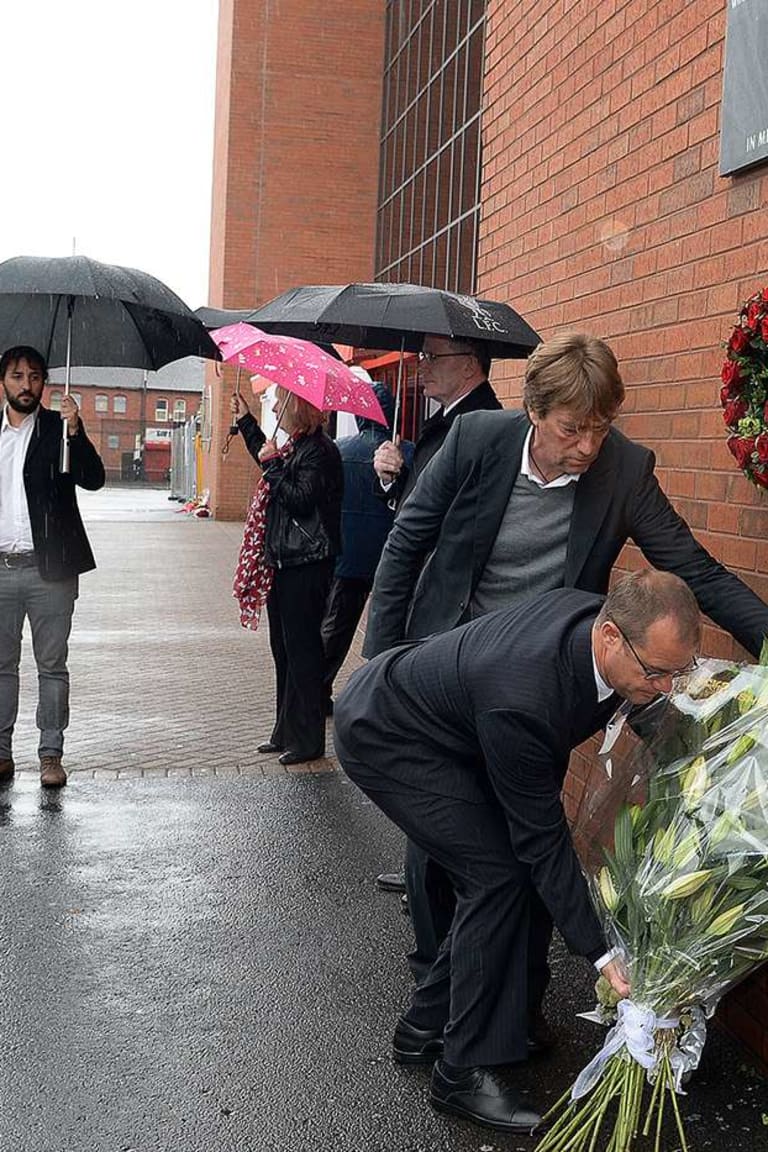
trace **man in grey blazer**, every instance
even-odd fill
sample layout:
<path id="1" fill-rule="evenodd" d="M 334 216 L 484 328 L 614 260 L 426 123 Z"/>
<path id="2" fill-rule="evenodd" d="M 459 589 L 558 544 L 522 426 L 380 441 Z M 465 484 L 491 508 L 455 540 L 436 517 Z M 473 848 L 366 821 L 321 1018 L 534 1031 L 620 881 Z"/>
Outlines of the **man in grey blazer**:
<path id="1" fill-rule="evenodd" d="M 622 997 L 631 991 L 615 952 L 609 951 L 573 848 L 560 796 L 571 749 L 603 727 L 622 698 L 641 705 L 671 688 L 674 678 L 692 667 L 701 638 L 697 601 L 683 581 L 671 574 L 645 570 L 621 580 L 606 598 L 574 589 L 553 590 L 512 609 L 496 611 L 452 631 L 385 652 L 354 673 L 336 705 L 335 748 L 346 773 L 388 817 L 449 873 L 458 896 L 453 926 L 426 978 L 413 989 L 410 1007 L 394 1030 L 393 1057 L 402 1064 L 436 1063 L 432 1076 L 431 1103 L 437 1108 L 507 1132 L 529 1132 L 541 1118 L 499 1074 L 498 1068 L 527 1058 L 529 983 L 527 936 L 533 891 L 546 906 L 570 950 L 591 960 Z"/>
<path id="2" fill-rule="evenodd" d="M 611 425 L 625 396 L 616 358 L 604 341 L 579 333 L 561 333 L 538 346 L 525 367 L 524 411 L 480 412 L 457 419 L 439 452 L 430 462 L 400 512 L 386 544 L 372 590 L 364 655 L 371 657 L 407 640 L 442 632 L 497 608 L 521 604 L 537 593 L 565 586 L 605 594 L 613 565 L 627 540 L 634 540 L 653 567 L 676 573 L 690 586 L 702 610 L 756 656 L 768 629 L 768 607 L 741 581 L 716 561 L 698 542 L 664 495 L 654 474 L 655 458 L 650 450 L 631 441 Z M 453 913 L 442 872 L 409 846 L 406 875 L 417 948 L 411 962 L 419 978 L 433 959 Z M 530 1006 L 535 1017 L 549 976 L 542 955 L 531 962 L 542 978 Z M 539 935 L 540 953 L 547 934 Z"/>

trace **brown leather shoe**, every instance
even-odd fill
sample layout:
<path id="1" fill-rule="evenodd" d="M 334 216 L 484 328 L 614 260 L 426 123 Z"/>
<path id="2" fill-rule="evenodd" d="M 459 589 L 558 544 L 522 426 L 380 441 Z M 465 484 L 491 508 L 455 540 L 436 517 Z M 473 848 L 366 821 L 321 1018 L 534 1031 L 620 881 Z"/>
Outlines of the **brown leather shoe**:
<path id="1" fill-rule="evenodd" d="M 15 765 L 12 758 L 4 758 L 0 760 L 0 785 L 11 781 L 15 771 Z"/>
<path id="2" fill-rule="evenodd" d="M 40 779 L 41 786 L 47 788 L 59 788 L 65 786 L 67 782 L 67 775 L 62 766 L 60 756 L 40 756 L 40 763 L 41 770 Z"/>

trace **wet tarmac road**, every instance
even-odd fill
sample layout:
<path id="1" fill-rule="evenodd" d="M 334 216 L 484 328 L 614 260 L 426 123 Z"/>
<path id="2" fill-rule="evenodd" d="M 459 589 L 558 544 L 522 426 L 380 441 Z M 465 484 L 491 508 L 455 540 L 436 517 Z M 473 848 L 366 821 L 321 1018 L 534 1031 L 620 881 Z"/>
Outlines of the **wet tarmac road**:
<path id="1" fill-rule="evenodd" d="M 403 957 L 409 930 L 395 900 L 374 890 L 374 874 L 397 863 L 402 848 L 399 836 L 342 776 L 332 774 L 290 778 L 74 780 L 58 800 L 42 793 L 30 774 L 0 793 L 2 859 L 0 1046 L 0 1148 L 5 1152 L 264 1152 L 288 1148 L 297 1152 L 505 1152 L 533 1148 L 534 1141 L 505 1137 L 436 1115 L 427 1104 L 428 1072 L 394 1067 L 387 1056 L 391 1029 L 409 988 Z M 692 1149 L 768 1150 L 767 1088 L 721 1036 L 713 1035 L 698 1084 L 683 1103 L 692 1120 Z M 557 952 L 548 1014 L 563 1035 L 557 1057 L 522 1071 L 538 1103 L 554 1100 L 597 1044 L 596 1026 L 574 1019 L 574 1011 L 591 1007 L 587 965 Z"/>

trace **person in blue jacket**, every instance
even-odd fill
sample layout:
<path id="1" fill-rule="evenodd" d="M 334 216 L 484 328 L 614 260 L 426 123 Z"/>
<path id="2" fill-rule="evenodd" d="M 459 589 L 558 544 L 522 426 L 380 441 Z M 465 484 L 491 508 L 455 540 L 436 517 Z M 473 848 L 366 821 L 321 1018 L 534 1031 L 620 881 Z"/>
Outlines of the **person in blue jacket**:
<path id="1" fill-rule="evenodd" d="M 380 381 L 370 381 L 388 423 L 388 428 L 361 416 L 355 417 L 359 434 L 337 440 L 337 446 L 342 458 L 344 481 L 341 527 L 342 551 L 337 560 L 322 627 L 325 661 L 324 687 L 327 713 L 332 713 L 332 694 L 334 680 L 348 653 L 373 584 L 374 574 L 386 539 L 394 519 L 394 512 L 377 494 L 377 478 L 373 468 L 373 456 L 379 444 L 391 438 L 395 399 L 388 387 Z M 399 445 L 408 463 L 412 459 L 413 446 L 408 442 Z"/>

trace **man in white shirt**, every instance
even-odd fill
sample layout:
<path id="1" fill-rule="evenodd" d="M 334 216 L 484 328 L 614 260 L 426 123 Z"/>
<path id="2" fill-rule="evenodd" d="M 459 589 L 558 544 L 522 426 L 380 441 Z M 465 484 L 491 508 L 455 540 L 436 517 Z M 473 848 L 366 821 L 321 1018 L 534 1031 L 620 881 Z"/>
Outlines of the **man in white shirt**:
<path id="1" fill-rule="evenodd" d="M 63 736 L 69 717 L 68 641 L 80 573 L 96 567 L 77 507 L 75 485 L 94 490 L 103 486 L 105 477 L 102 461 L 85 434 L 76 402 L 68 394 L 62 400 L 60 416 L 41 407 L 41 400 L 47 376 L 46 360 L 32 347 L 20 346 L 6 350 L 0 358 L 0 382 L 5 403 L 0 424 L 0 785 L 13 778 L 12 736 L 18 710 L 20 653 L 24 618 L 29 619 L 39 684 L 37 723 L 40 733 L 38 750 L 42 787 L 61 788 L 68 778 L 62 764 Z M 70 471 L 64 475 L 59 468 L 63 419 L 66 423 L 70 444 Z"/>

